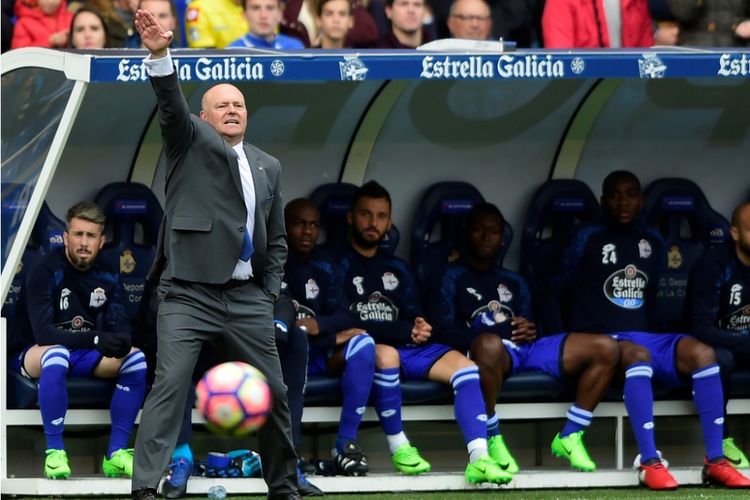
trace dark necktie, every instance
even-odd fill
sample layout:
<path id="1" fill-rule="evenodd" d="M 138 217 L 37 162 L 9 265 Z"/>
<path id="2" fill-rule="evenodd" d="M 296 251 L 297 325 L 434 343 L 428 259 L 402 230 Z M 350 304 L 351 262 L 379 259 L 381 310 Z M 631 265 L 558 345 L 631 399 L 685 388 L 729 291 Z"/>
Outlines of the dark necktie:
<path id="1" fill-rule="evenodd" d="M 248 228 L 246 227 L 243 233 L 243 239 L 240 256 L 240 260 L 247 262 L 255 251 L 253 246 L 251 237 L 250 237 Z"/>

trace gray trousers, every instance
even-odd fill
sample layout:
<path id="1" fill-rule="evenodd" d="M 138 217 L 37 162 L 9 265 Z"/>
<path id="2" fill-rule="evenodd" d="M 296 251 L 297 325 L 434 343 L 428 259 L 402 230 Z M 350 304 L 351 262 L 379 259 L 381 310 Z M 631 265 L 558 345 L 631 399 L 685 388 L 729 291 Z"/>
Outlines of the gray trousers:
<path id="1" fill-rule="evenodd" d="M 175 448 L 193 371 L 203 343 L 209 341 L 226 361 L 245 361 L 260 370 L 267 378 L 273 397 L 273 407 L 264 426 L 257 431 L 264 476 L 270 494 L 284 494 L 296 491 L 296 456 L 291 439 L 290 417 L 282 374 L 274 337 L 272 300 L 254 281 L 232 289 L 175 280 L 161 283 L 159 292 L 163 299 L 159 307 L 157 323 L 157 364 L 154 384 L 145 402 L 136 442 L 132 489 L 156 488 Z"/>

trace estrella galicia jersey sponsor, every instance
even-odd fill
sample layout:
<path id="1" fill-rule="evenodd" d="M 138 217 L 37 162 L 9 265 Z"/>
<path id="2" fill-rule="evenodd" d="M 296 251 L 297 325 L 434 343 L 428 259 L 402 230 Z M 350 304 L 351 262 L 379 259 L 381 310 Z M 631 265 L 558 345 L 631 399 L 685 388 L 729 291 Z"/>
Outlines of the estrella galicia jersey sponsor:
<path id="1" fill-rule="evenodd" d="M 339 271 L 349 311 L 358 327 L 366 329 L 376 342 L 397 346 L 410 344 L 412 327 L 415 318 L 422 315 L 414 275 L 406 262 L 396 256 L 384 254 L 380 249 L 373 257 L 366 257 L 353 250 L 349 250 L 340 261 Z"/>
<path id="2" fill-rule="evenodd" d="M 492 332 L 510 340 L 512 331 L 511 322 L 516 315 L 532 320 L 531 301 L 530 293 L 525 281 L 520 275 L 497 266 L 487 271 L 480 271 L 461 262 L 450 264 L 444 275 L 438 293 L 434 295 L 430 303 L 435 309 L 431 317 L 440 336 L 438 341 L 453 347 L 462 352 L 467 352 L 477 334 Z"/>
<path id="3" fill-rule="evenodd" d="M 637 224 L 622 226 L 606 223 L 584 226 L 576 232 L 563 254 L 560 272 L 556 284 L 557 292 L 565 295 L 564 300 L 570 303 L 569 330 L 583 332 L 649 331 L 648 297 L 656 283 L 656 274 L 663 268 L 666 257 L 663 241 L 658 233 Z"/>
<path id="4" fill-rule="evenodd" d="M 13 348 L 17 351 L 34 344 L 45 345 L 59 344 L 72 349 L 83 348 L 93 348 L 93 336 L 102 332 L 131 332 L 125 306 L 123 289 L 117 273 L 111 272 L 98 261 L 87 271 L 81 271 L 72 266 L 64 254 L 66 249 L 62 248 L 39 259 L 28 272 L 23 292 L 28 324 L 17 329 Z"/>
<path id="5" fill-rule="evenodd" d="M 704 335 L 717 334 L 750 335 L 750 267 L 743 264 L 737 256 L 733 240 L 724 246 L 706 251 L 695 263 L 691 269 L 688 287 L 687 307 L 689 319 L 694 332 Z"/>
<path id="6" fill-rule="evenodd" d="M 354 326 L 354 320 L 348 312 L 342 286 L 338 279 L 335 263 L 332 258 L 319 248 L 315 248 L 306 260 L 299 259 L 290 251 L 285 264 L 285 274 L 283 287 L 292 298 L 295 307 L 297 319 L 309 317 L 315 317 L 321 334 L 309 339 L 319 346 L 334 346 L 336 333 Z"/>

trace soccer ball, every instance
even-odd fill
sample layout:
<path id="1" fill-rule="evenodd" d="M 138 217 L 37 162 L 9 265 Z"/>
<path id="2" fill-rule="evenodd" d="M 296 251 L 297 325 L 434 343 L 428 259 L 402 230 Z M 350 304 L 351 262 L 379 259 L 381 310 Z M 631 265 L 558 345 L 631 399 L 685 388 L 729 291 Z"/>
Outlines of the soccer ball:
<path id="1" fill-rule="evenodd" d="M 208 428 L 218 434 L 233 436 L 245 435 L 259 428 L 264 424 L 272 403 L 271 392 L 265 377 L 260 371 L 248 364 L 240 362 L 227 362 L 218 365 L 207 371 L 197 385 L 196 390 L 197 400 L 195 405 L 205 418 Z"/>

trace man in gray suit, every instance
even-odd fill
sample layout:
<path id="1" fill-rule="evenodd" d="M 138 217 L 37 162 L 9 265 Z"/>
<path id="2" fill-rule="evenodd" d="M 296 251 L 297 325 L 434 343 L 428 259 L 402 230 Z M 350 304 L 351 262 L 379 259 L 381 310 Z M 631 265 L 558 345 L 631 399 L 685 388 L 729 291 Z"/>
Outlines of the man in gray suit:
<path id="1" fill-rule="evenodd" d="M 158 356 L 155 382 L 145 404 L 136 442 L 134 474 L 132 484 L 133 498 L 155 498 L 157 485 L 174 448 L 195 362 L 204 342 L 210 342 L 225 359 L 251 363 L 266 375 L 273 395 L 273 409 L 264 427 L 257 433 L 269 498 L 299 498 L 296 480 L 296 457 L 291 440 L 289 409 L 275 342 L 272 315 L 273 303 L 279 293 L 287 247 L 279 182 L 280 168 L 279 161 L 244 141 L 247 115 L 243 94 L 234 86 L 221 83 L 209 89 L 202 98 L 200 117 L 191 116 L 167 48 L 174 34 L 163 29 L 149 12 L 138 10 L 135 22 L 143 43 L 151 54 L 144 60 L 157 98 L 167 169 L 163 253 L 167 261 L 158 292 L 161 298 L 157 320 Z"/>

